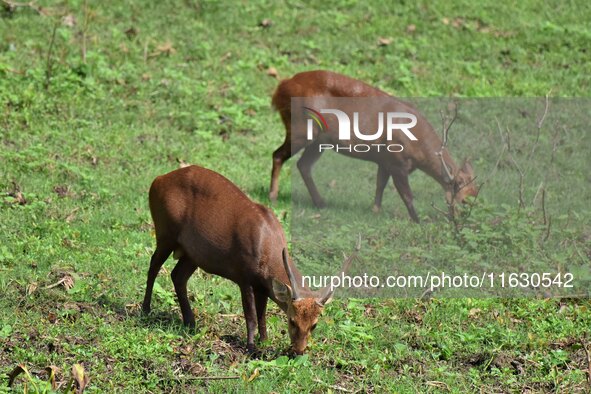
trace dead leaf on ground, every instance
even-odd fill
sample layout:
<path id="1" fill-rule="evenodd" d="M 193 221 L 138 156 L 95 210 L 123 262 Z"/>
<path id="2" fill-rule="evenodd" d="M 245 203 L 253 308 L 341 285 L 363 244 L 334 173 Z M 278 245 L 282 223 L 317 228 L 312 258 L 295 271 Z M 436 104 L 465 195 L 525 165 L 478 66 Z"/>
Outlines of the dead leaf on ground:
<path id="1" fill-rule="evenodd" d="M 62 308 L 67 311 L 78 313 L 81 311 L 80 307 L 77 303 L 73 302 L 67 302 L 63 304 Z"/>
<path id="2" fill-rule="evenodd" d="M 140 31 L 136 28 L 132 26 L 124 31 L 124 32 L 128 39 L 130 39 L 136 36 L 139 32 Z"/>
<path id="3" fill-rule="evenodd" d="M 193 352 L 193 347 L 191 344 L 187 344 L 189 345 L 178 347 L 177 349 L 179 352 L 185 355 L 191 355 Z"/>
<path id="4" fill-rule="evenodd" d="M 260 27 L 267 28 L 271 27 L 273 23 L 271 19 L 265 18 L 259 24 Z"/>
<path id="5" fill-rule="evenodd" d="M 390 38 L 380 37 L 378 40 L 378 45 L 381 46 L 387 46 L 391 44 L 393 40 Z"/>
<path id="6" fill-rule="evenodd" d="M 179 168 L 184 168 L 189 166 L 191 165 L 182 159 L 178 158 L 176 160 L 179 165 Z"/>
<path id="7" fill-rule="evenodd" d="M 26 205 L 27 203 L 27 201 L 22 192 L 18 191 L 13 197 L 14 197 L 17 204 L 22 205 Z"/>
<path id="8" fill-rule="evenodd" d="M 26 293 L 27 295 L 31 295 L 36 291 L 38 287 L 38 283 L 36 282 L 32 282 L 27 285 Z"/>
<path id="9" fill-rule="evenodd" d="M 9 189 L 8 196 L 13 197 L 15 201 L 14 202 L 20 205 L 26 205 L 27 201 L 24 195 L 21 191 L 20 186 L 14 181 L 12 181 L 12 187 L 10 191 Z"/>
<path id="10" fill-rule="evenodd" d="M 57 366 L 53 365 L 51 365 L 45 368 L 45 370 L 48 375 L 48 380 L 50 383 L 52 390 L 57 390 L 56 375 L 60 370 Z"/>
<path id="11" fill-rule="evenodd" d="M 128 303 L 130 304 L 125 304 L 125 310 L 129 312 L 139 312 L 141 309 L 141 304 L 139 303 Z"/>
<path id="12" fill-rule="evenodd" d="M 232 52 L 228 52 L 224 54 L 220 59 L 220 63 L 222 63 L 231 58 L 232 56 Z"/>
<path id="13" fill-rule="evenodd" d="M 66 223 L 71 223 L 76 217 L 77 212 L 79 209 L 79 207 L 76 207 L 67 215 L 65 219 Z"/>
<path id="14" fill-rule="evenodd" d="M 274 78 L 278 78 L 278 71 L 273 67 L 269 67 L 266 72 L 266 74 Z"/>
<path id="15" fill-rule="evenodd" d="M 149 57 L 156 57 L 162 55 L 166 55 L 168 56 L 173 54 L 176 53 L 176 49 L 173 46 L 172 42 L 168 41 L 164 42 L 164 43 L 157 45 L 156 50 L 149 55 Z"/>
<path id="16" fill-rule="evenodd" d="M 411 24 L 407 26 L 406 30 L 408 33 L 412 33 L 416 31 L 416 26 L 415 24 Z"/>
<path id="17" fill-rule="evenodd" d="M 62 25 L 65 26 L 70 27 L 74 27 L 77 23 L 77 21 L 74 15 L 72 14 L 68 14 L 62 18 Z"/>
<path id="18" fill-rule="evenodd" d="M 61 198 L 63 198 L 69 195 L 70 195 L 70 190 L 68 185 L 58 185 L 53 188 L 53 191 Z"/>
<path id="19" fill-rule="evenodd" d="M 45 289 L 50 289 L 62 285 L 66 291 L 69 290 L 74 287 L 74 279 L 71 275 L 67 274 L 64 274 L 57 282 L 52 284 L 45 287 Z"/>
<path id="20" fill-rule="evenodd" d="M 18 366 L 13 369 L 10 373 L 8 373 L 9 382 L 8 383 L 8 387 L 11 387 L 14 382 L 14 381 L 22 372 L 30 378 L 32 377 L 28 371 L 28 370 L 24 364 L 19 364 Z"/>
<path id="21" fill-rule="evenodd" d="M 85 389 L 89 382 L 89 376 L 85 372 L 84 368 L 79 364 L 74 364 L 72 367 L 72 376 L 77 386 L 76 393 L 81 394 Z"/>
<path id="22" fill-rule="evenodd" d="M 457 17 L 451 20 L 447 17 L 445 17 L 441 20 L 444 25 L 452 25 L 452 27 L 456 28 L 456 29 L 464 26 L 465 24 L 465 19 L 460 17 Z"/>
<path id="23" fill-rule="evenodd" d="M 204 366 L 198 363 L 194 363 L 190 369 L 189 371 L 192 375 L 197 376 L 199 376 L 204 375 L 207 370 Z"/>
<path id="24" fill-rule="evenodd" d="M 372 318 L 375 317 L 377 313 L 371 304 L 366 304 L 364 305 L 365 307 L 364 316 Z"/>
<path id="25" fill-rule="evenodd" d="M 246 380 L 247 383 L 249 383 L 253 381 L 255 379 L 260 376 L 260 372 L 259 368 L 255 368 L 255 369 L 251 375 Z"/>
<path id="26" fill-rule="evenodd" d="M 455 18 L 451 23 L 453 27 L 457 28 L 462 27 L 465 23 L 464 19 L 457 17 L 459 18 Z"/>
<path id="27" fill-rule="evenodd" d="M 468 317 L 473 319 L 478 317 L 481 311 L 481 309 L 479 308 L 473 308 L 469 310 Z"/>
<path id="28" fill-rule="evenodd" d="M 51 324 L 55 324 L 57 322 L 58 318 L 57 319 L 57 314 L 53 312 L 49 312 L 47 315 L 47 319 Z"/>

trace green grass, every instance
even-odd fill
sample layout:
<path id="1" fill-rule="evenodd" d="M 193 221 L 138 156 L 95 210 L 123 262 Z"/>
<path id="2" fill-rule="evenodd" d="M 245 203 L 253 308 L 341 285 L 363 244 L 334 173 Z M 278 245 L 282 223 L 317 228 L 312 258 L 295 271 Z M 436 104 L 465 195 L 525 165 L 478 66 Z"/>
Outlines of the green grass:
<path id="1" fill-rule="evenodd" d="M 154 242 L 146 194 L 152 178 L 178 167 L 180 161 L 201 164 L 224 174 L 254 199 L 266 204 L 272 153 L 285 136 L 278 116 L 270 109 L 270 96 L 277 82 L 266 71 L 273 66 L 282 78 L 304 70 L 324 68 L 355 76 L 401 97 L 588 96 L 591 83 L 589 4 L 582 1 L 546 3 L 527 1 L 516 5 L 458 0 L 450 3 L 363 4 L 345 0 L 311 3 L 214 2 L 170 1 L 41 2 L 43 15 L 26 6 L 12 11 L 0 4 L 0 393 L 7 385 L 5 374 L 22 362 L 42 381 L 46 365 L 59 366 L 58 380 L 66 382 L 73 363 L 81 363 L 91 378 L 87 392 L 139 392 L 238 391 L 267 392 L 348 390 L 411 392 L 550 392 L 583 392 L 589 390 L 585 346 L 589 347 L 589 299 L 546 300 L 508 299 L 338 299 L 327 307 L 305 357 L 283 358 L 289 343 L 284 315 L 273 304 L 268 314 L 270 339 L 261 345 L 262 357 L 251 360 L 245 353 L 245 328 L 237 286 L 222 279 L 197 272 L 189 282 L 197 323 L 195 332 L 183 330 L 169 275 L 171 262 L 160 272 L 151 317 L 140 317 L 139 303 Z M 555 160 L 549 161 L 555 140 L 555 129 L 543 129 L 536 160 L 526 161 L 535 134 L 514 134 L 515 157 L 527 170 L 524 186 L 527 207 L 518 211 L 518 174 L 506 154 L 493 173 L 503 143 L 494 124 L 483 130 L 458 128 L 450 147 L 456 158 L 472 155 L 477 175 L 487 180 L 477 205 L 465 220 L 460 235 L 429 203 L 443 207 L 443 192 L 422 173 L 410 178 L 424 225 L 411 224 L 398 196 L 388 188 L 384 198 L 384 212 L 375 221 L 386 234 L 372 227 L 369 209 L 373 195 L 374 167 L 353 161 L 367 175 L 352 187 L 330 191 L 319 172 L 319 183 L 330 208 L 316 212 L 302 192 L 299 207 L 323 220 L 342 209 L 351 209 L 369 235 L 398 237 L 404 262 L 467 258 L 476 260 L 482 251 L 529 263 L 532 255 L 560 265 L 576 261 L 588 268 L 590 239 L 588 101 L 581 103 L 581 125 L 560 135 Z M 300 176 L 285 166 L 279 203 L 273 208 L 289 231 L 292 213 L 290 185 Z M 335 261 L 352 247 L 354 240 L 337 240 L 337 232 L 321 241 Z M 554 224 L 546 242 L 537 190 L 543 180 L 547 188 L 546 203 Z M 70 276 L 75 284 L 70 290 L 52 284 Z M 67 14 L 75 17 L 74 27 L 60 23 Z M 366 237 L 363 248 L 368 255 L 376 251 Z M 265 17 L 273 22 L 267 29 L 258 25 Z M 393 39 L 389 45 L 379 46 L 379 38 Z M 207 376 L 239 378 L 207 381 Z M 534 124 L 538 110 L 530 114 L 527 122 Z M 489 226 L 498 216 L 501 229 Z M 19 378 L 16 389 L 22 391 L 25 380 Z"/>

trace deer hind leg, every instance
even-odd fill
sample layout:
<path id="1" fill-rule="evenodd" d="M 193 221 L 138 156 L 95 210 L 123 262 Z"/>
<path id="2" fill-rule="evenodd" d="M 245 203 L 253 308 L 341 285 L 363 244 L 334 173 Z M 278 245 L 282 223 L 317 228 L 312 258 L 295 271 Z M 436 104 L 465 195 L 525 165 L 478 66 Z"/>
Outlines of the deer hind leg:
<path id="1" fill-rule="evenodd" d="M 408 174 L 400 171 L 396 171 L 392 173 L 393 182 L 396 188 L 407 209 L 409 214 L 411 218 L 414 222 L 419 223 L 419 218 L 414 208 L 413 203 L 413 197 L 408 180 Z"/>
<path id="2" fill-rule="evenodd" d="M 381 165 L 378 165 L 378 168 L 376 184 L 376 190 L 374 203 L 373 210 L 376 213 L 380 212 L 381 208 L 382 199 L 384 190 L 387 184 L 390 175 L 387 170 L 387 168 Z"/>
<path id="3" fill-rule="evenodd" d="M 159 243 L 157 246 L 155 251 L 151 258 L 149 271 L 148 272 L 146 288 L 145 294 L 142 306 L 142 312 L 146 315 L 150 313 L 151 309 L 151 301 L 154 283 L 160 269 L 164 263 L 168 258 L 172 252 L 172 247 L 167 246 L 163 243 Z"/>
<path id="4" fill-rule="evenodd" d="M 269 195 L 269 199 L 273 202 L 277 200 L 279 189 L 279 178 L 282 166 L 292 155 L 291 150 L 291 141 L 286 137 L 285 141 L 278 149 L 274 151 L 273 156 L 273 162 Z"/>
<path id="5" fill-rule="evenodd" d="M 187 293 L 187 283 L 190 277 L 197 268 L 197 265 L 192 262 L 188 257 L 181 257 L 171 273 L 171 277 L 174 285 L 181 310 L 183 321 L 186 326 L 193 327 L 195 326 L 195 320 L 193 312 L 191 308 Z"/>
<path id="6" fill-rule="evenodd" d="M 291 127 L 290 125 L 286 127 L 287 132 L 286 137 L 282 145 L 273 152 L 273 162 L 269 195 L 270 202 L 275 202 L 277 199 L 279 191 L 279 180 L 280 174 L 283 164 L 304 147 L 307 141 L 302 139 L 292 141 L 291 136 Z"/>
<path id="7" fill-rule="evenodd" d="M 320 208 L 324 208 L 326 205 L 319 193 L 312 177 L 312 168 L 314 164 L 320 157 L 322 153 L 319 149 L 319 143 L 315 142 L 305 148 L 304 152 L 298 161 L 297 165 L 304 182 L 316 207 Z"/>

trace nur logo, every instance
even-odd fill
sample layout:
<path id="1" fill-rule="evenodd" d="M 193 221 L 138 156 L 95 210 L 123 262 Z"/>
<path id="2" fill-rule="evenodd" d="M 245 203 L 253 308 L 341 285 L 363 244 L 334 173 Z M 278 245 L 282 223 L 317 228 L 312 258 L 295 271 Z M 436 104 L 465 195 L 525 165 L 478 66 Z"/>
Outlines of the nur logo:
<path id="1" fill-rule="evenodd" d="M 313 139 L 313 125 L 314 121 L 318 126 L 321 132 L 328 131 L 328 126 L 326 121 L 320 112 L 308 107 L 304 107 L 305 111 L 305 114 L 309 117 L 307 127 L 308 132 L 307 137 L 308 141 Z"/>
<path id="2" fill-rule="evenodd" d="M 335 109 L 322 109 L 318 111 L 309 107 L 304 107 L 307 118 L 307 139 L 311 142 L 314 138 L 314 124 L 316 124 L 321 132 L 328 132 L 328 123 L 322 114 L 330 114 L 336 116 L 338 124 L 338 141 L 351 141 L 352 131 L 354 135 L 358 140 L 367 141 L 376 141 L 382 138 L 385 129 L 387 142 L 392 141 L 393 137 L 393 133 L 397 130 L 401 132 L 411 141 L 419 141 L 410 129 L 417 125 L 417 117 L 413 114 L 405 112 L 378 112 L 378 124 L 377 131 L 370 134 L 360 131 L 360 119 L 359 112 L 353 112 L 353 121 L 351 126 L 351 120 L 348 114 L 343 111 Z M 349 144 L 345 146 L 329 144 L 319 144 L 320 151 L 327 149 L 334 149 L 338 152 L 344 150 L 362 153 L 374 149 L 378 151 L 384 148 L 391 152 L 400 152 L 405 148 L 399 144 L 384 144 L 375 143 L 373 144 Z M 406 119 L 410 120 L 404 124 L 399 122 Z"/>

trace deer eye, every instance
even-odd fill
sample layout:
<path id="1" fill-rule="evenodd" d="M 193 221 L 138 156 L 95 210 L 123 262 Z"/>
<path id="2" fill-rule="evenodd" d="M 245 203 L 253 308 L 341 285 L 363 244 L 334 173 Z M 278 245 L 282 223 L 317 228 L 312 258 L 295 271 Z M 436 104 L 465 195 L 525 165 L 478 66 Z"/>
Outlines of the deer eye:
<path id="1" fill-rule="evenodd" d="M 295 326 L 295 320 L 291 318 L 289 320 L 289 324 Z"/>

